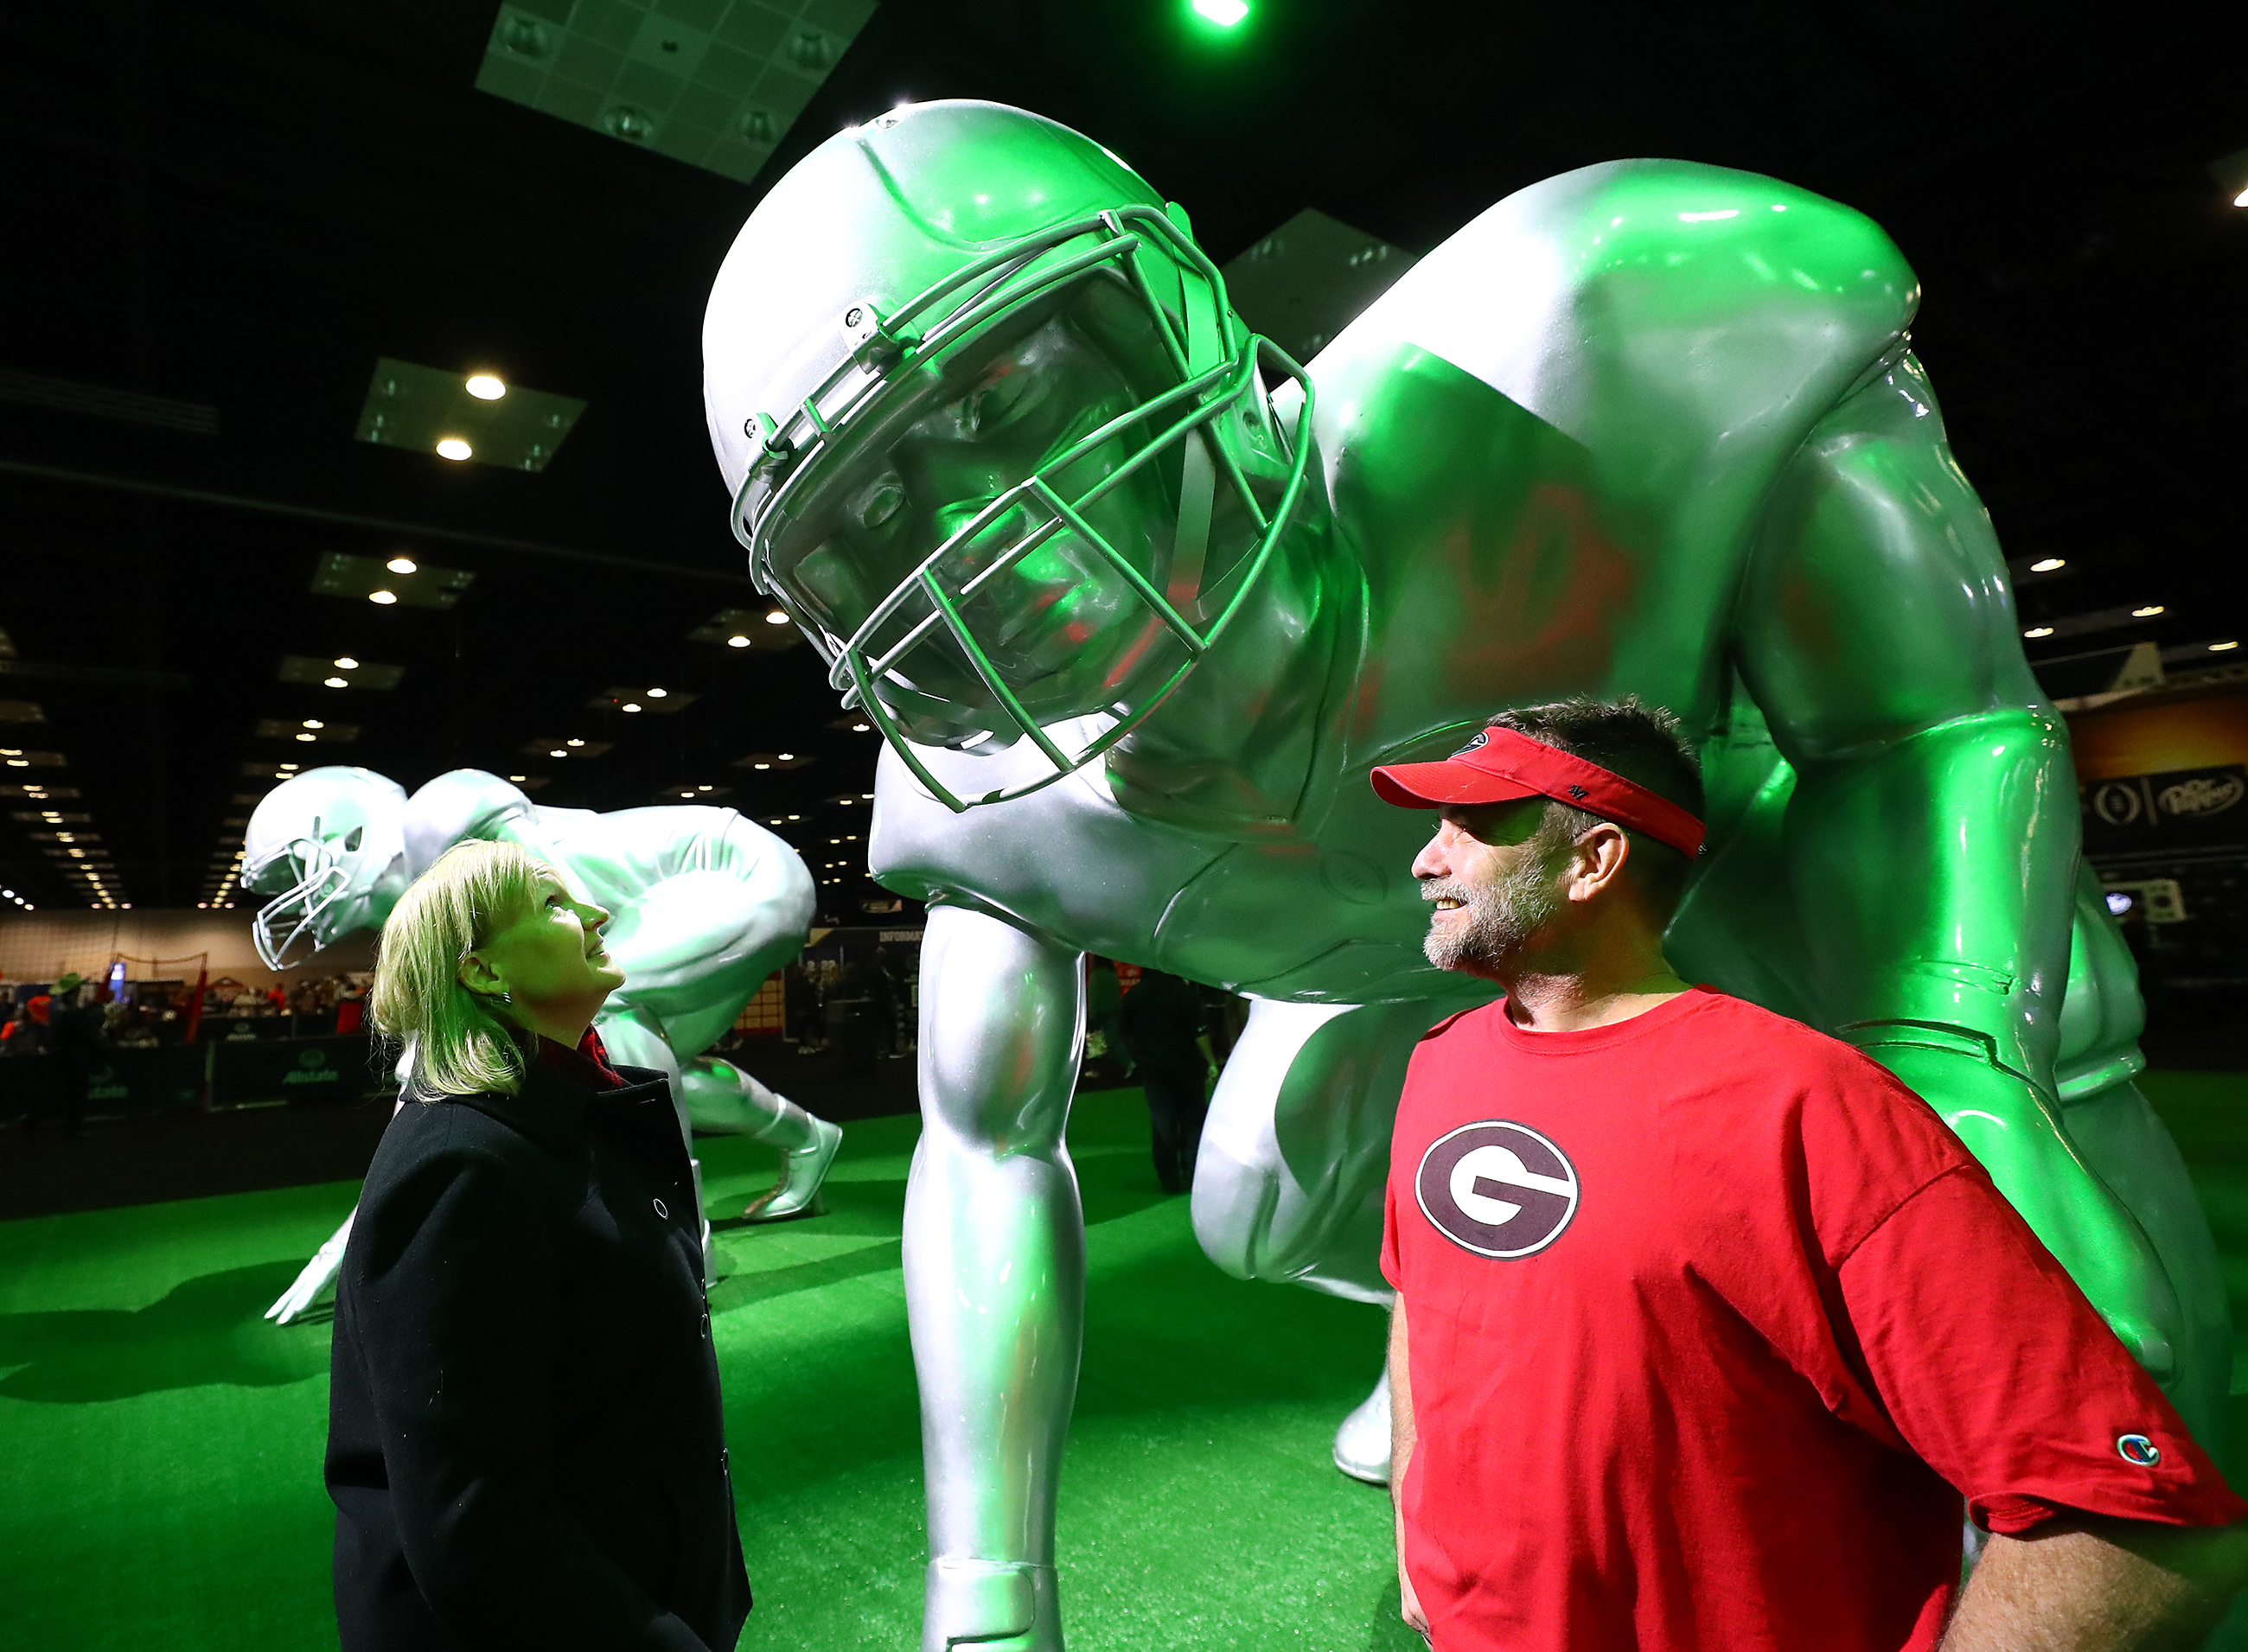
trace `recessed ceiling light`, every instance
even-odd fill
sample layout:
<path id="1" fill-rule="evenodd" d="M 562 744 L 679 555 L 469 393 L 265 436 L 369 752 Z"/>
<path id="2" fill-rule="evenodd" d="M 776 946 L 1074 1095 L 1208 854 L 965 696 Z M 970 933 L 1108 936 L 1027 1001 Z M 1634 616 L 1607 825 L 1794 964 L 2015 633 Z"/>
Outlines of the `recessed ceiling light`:
<path id="1" fill-rule="evenodd" d="M 304 743 L 312 743 L 317 741 L 317 736 L 310 731 L 298 733 L 294 737 L 297 741 Z"/>
<path id="2" fill-rule="evenodd" d="M 31 766 L 28 758 L 8 758 L 6 762 L 6 766 L 16 767 L 26 767 Z"/>
<path id="3" fill-rule="evenodd" d="M 726 638 L 727 646 L 736 648 L 744 648 L 751 646 L 751 639 L 746 635 L 737 634 Z"/>
<path id="4" fill-rule="evenodd" d="M 380 606 L 389 606 L 396 603 L 398 600 L 394 593 L 385 589 L 378 589 L 369 593 L 368 600 Z"/>
<path id="5" fill-rule="evenodd" d="M 2150 604 L 2134 608 L 2131 612 L 2133 618 L 2145 618 L 2157 616 L 2165 612 L 2164 605 L 2154 605 Z"/>
<path id="6" fill-rule="evenodd" d="M 792 813 L 786 816 L 787 819 L 792 821 L 799 820 L 802 818 L 798 814 Z"/>
<path id="7" fill-rule="evenodd" d="M 557 748 L 549 751 L 548 756 L 560 758 L 566 757 L 566 753 L 564 750 Z"/>
<path id="8" fill-rule="evenodd" d="M 2025 639 L 2039 639 L 2054 634 L 2054 627 L 2048 626 L 2039 626 L 2028 628 L 2022 634 Z"/>
<path id="9" fill-rule="evenodd" d="M 859 723 L 853 725 L 853 731 L 859 732 L 865 732 L 871 731 L 871 725 L 865 723 Z"/>
<path id="10" fill-rule="evenodd" d="M 346 680 L 339 676 L 331 676 L 324 680 L 324 685 L 334 689 L 342 689 L 349 686 Z"/>
<path id="11" fill-rule="evenodd" d="M 777 753 L 777 760 L 783 762 L 794 761 L 794 754 L 786 752 Z"/>
<path id="12" fill-rule="evenodd" d="M 572 748 L 583 747 L 586 743 L 583 738 L 576 737 L 566 738 L 565 743 L 565 746 Z"/>
<path id="13" fill-rule="evenodd" d="M 649 699 L 661 699 L 668 696 L 668 690 L 661 687 L 650 687 L 646 691 L 646 697 Z"/>
<path id="14" fill-rule="evenodd" d="M 323 722 L 316 718 L 303 719 L 302 726 L 306 729 L 314 730 L 319 730 L 324 727 Z"/>
<path id="15" fill-rule="evenodd" d="M 300 766 L 298 763 L 284 761 L 278 765 L 282 769 L 293 771 Z"/>
<path id="16" fill-rule="evenodd" d="M 637 713 L 642 710 L 642 707 L 635 703 L 627 702 L 621 704 L 620 709 L 627 713 Z"/>
<path id="17" fill-rule="evenodd" d="M 869 801 L 874 800 L 875 794 L 870 793 L 861 794 L 861 800 Z"/>
<path id="18" fill-rule="evenodd" d="M 2031 565 L 2031 571 L 2036 572 L 2047 572 L 2055 571 L 2066 566 L 2066 559 L 2056 557 L 2048 557 L 2034 562 Z"/>
<path id="19" fill-rule="evenodd" d="M 463 386 L 469 394 L 480 400 L 488 401 L 499 400 L 505 395 L 507 387 L 504 382 L 495 375 L 485 374 L 479 374 L 468 377 Z"/>
<path id="20" fill-rule="evenodd" d="M 2230 640 L 2214 642 L 2209 645 L 2209 651 L 2216 652 L 2231 651 L 2240 646 L 2237 641 Z"/>
<path id="21" fill-rule="evenodd" d="M 411 574 L 418 571 L 418 565 L 412 558 L 399 554 L 388 559 L 385 566 L 391 572 L 403 575 Z"/>
<path id="22" fill-rule="evenodd" d="M 752 766 L 755 771 L 767 771 L 771 767 L 771 764 L 766 762 L 756 762 Z"/>
<path id="23" fill-rule="evenodd" d="M 356 669 L 360 663 L 354 657 L 346 655 L 336 658 L 332 663 L 338 670 L 348 670 Z"/>
<path id="24" fill-rule="evenodd" d="M 773 625 L 785 625 L 789 623 L 789 618 L 785 611 L 776 608 L 766 614 L 764 622 Z"/>
<path id="25" fill-rule="evenodd" d="M 506 779 L 512 783 L 521 783 L 526 779 L 527 776 L 517 774 L 506 776 Z"/>
<path id="26" fill-rule="evenodd" d="M 446 437 L 436 442 L 435 450 L 439 456 L 456 462 L 465 461 L 472 456 L 473 449 L 469 442 L 458 437 Z"/>

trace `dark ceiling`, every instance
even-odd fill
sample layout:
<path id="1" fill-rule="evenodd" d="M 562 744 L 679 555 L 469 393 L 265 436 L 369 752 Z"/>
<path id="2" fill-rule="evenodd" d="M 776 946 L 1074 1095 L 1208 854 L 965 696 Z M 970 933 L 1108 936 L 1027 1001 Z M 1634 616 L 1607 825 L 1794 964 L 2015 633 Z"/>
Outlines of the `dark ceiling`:
<path id="1" fill-rule="evenodd" d="M 708 281 L 761 187 L 732 182 L 472 89 L 496 7 L 443 0 L 279 0 L 163 8 L 10 7 L 0 41 L 9 103 L 1 368 L 216 409 L 216 435 L 0 399 L 0 620 L 17 658 L 0 663 L 0 701 L 36 702 L 47 722 L 0 725 L 0 744 L 61 754 L 66 766 L 0 770 L 0 783 L 45 785 L 54 801 L 7 800 L 0 877 L 42 906 L 86 905 L 43 840 L 43 810 L 82 816 L 116 899 L 149 908 L 206 900 L 278 762 L 363 763 L 411 785 L 462 763 L 545 778 L 538 800 L 613 809 L 696 788 L 784 827 L 822 871 L 831 921 L 860 911 L 858 842 L 875 743 L 850 730 L 807 648 L 735 649 L 687 635 L 721 608 L 754 607 L 701 425 L 698 332 Z M 984 96 L 1026 105 L 1090 133 L 1185 204 L 1220 263 L 1307 205 L 1418 252 L 1513 189 L 1570 167 L 1631 154 L 1679 155 L 1775 174 L 1870 212 L 1915 261 L 1928 294 L 1916 335 L 1957 443 L 2016 564 L 2060 556 L 2064 570 L 2023 580 L 2024 624 L 2159 603 L 2162 615 L 2051 639 L 2048 655 L 2153 640 L 2181 651 L 2248 629 L 2231 576 L 2248 429 L 2248 216 L 2220 159 L 2248 146 L 2238 47 L 2201 11 L 1780 4 L 1450 7 L 1256 0 L 1250 23 L 1219 38 L 1175 0 L 886 0 L 765 169 L 767 182 L 825 135 L 907 97 Z M 351 439 L 377 357 L 503 373 L 589 407 L 544 473 L 463 465 Z M 451 611 L 314 593 L 314 569 L 332 552 L 474 572 Z M 403 666 L 389 690 L 278 681 L 283 655 Z M 675 716 L 589 706 L 613 686 L 698 696 Z M 286 738 L 307 717 L 359 730 L 348 744 Z M 555 761 L 528 744 L 553 737 L 608 749 Z M 785 750 L 809 761 L 758 771 L 737 760 Z M 717 0 L 661 0 L 692 19 Z"/>

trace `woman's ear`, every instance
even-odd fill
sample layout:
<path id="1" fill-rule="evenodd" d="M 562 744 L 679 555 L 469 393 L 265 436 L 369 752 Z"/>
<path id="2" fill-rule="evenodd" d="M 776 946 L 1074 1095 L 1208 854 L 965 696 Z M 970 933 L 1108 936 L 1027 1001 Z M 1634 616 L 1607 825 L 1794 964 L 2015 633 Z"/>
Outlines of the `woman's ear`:
<path id="1" fill-rule="evenodd" d="M 504 997 L 507 990 L 505 982 L 480 952 L 472 951 L 464 956 L 456 976 L 462 985 L 472 993 L 487 997 Z"/>

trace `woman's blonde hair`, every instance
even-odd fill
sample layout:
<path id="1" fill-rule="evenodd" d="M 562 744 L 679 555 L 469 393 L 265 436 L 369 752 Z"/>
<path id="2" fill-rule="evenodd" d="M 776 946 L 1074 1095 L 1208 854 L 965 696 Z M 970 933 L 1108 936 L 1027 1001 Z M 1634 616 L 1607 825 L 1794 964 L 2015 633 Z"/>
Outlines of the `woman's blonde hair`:
<path id="1" fill-rule="evenodd" d="M 378 1032 L 405 1042 L 408 1094 L 417 1100 L 488 1092 L 516 1093 L 524 1068 L 518 1034 L 458 978 L 463 962 L 533 905 L 541 877 L 552 869 L 517 845 L 470 840 L 453 847 L 407 889 L 383 926 L 368 1008 Z"/>

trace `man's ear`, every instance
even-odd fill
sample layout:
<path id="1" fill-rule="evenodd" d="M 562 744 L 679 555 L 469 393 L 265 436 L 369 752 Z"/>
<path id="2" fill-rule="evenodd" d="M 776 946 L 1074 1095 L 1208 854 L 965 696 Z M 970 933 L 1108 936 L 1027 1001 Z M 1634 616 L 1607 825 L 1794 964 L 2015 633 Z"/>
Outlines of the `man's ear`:
<path id="1" fill-rule="evenodd" d="M 1600 893 L 1620 887 L 1631 851 L 1628 835 L 1622 828 L 1604 820 L 1588 830 L 1573 843 L 1569 867 L 1569 899 L 1588 901 Z"/>

